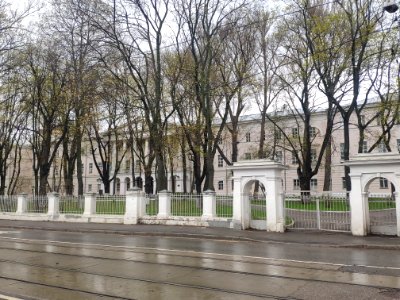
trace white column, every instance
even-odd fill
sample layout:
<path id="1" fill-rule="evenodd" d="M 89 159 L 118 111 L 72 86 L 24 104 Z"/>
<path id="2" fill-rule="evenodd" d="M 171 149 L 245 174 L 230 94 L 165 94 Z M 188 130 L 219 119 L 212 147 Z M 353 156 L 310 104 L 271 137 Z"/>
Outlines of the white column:
<path id="1" fill-rule="evenodd" d="M 216 194 L 215 192 L 211 190 L 208 190 L 203 193 L 203 210 L 202 219 L 206 219 L 204 220 L 211 219 L 217 217 L 216 210 Z"/>
<path id="2" fill-rule="evenodd" d="M 96 194 L 94 193 L 89 193 L 85 194 L 85 203 L 83 216 L 90 216 L 96 214 Z"/>
<path id="3" fill-rule="evenodd" d="M 19 214 L 23 214 L 27 212 L 27 207 L 28 201 L 27 194 L 19 194 L 17 198 L 17 209 L 16 213 Z"/>
<path id="4" fill-rule="evenodd" d="M 140 218 L 145 215 L 145 210 L 146 206 L 145 199 L 145 195 L 139 188 L 135 187 L 132 189 L 127 191 L 126 194 L 126 209 L 124 217 L 124 224 L 137 224 Z"/>
<path id="5" fill-rule="evenodd" d="M 159 211 L 157 217 L 162 218 L 168 218 L 171 214 L 171 199 L 170 194 L 167 190 L 163 190 L 158 193 L 159 201 Z"/>
<path id="6" fill-rule="evenodd" d="M 400 238 L 400 192 L 396 192 L 394 193 L 396 204 L 396 212 L 397 228 L 397 236 L 399 236 Z"/>
<path id="7" fill-rule="evenodd" d="M 47 193 L 48 201 L 48 212 L 47 214 L 54 217 L 59 215 L 59 194 L 55 192 L 53 192 L 48 194 Z"/>
<path id="8" fill-rule="evenodd" d="M 120 186 L 119 195 L 125 195 L 127 194 L 126 187 L 125 178 L 121 179 L 120 180 Z"/>
<path id="9" fill-rule="evenodd" d="M 233 217 L 232 221 L 234 226 L 239 225 L 243 230 L 243 221 L 244 217 L 243 216 L 243 211 L 244 207 L 243 206 L 243 198 L 242 200 L 243 194 L 241 188 L 241 178 L 239 177 L 234 177 L 233 180 L 234 180 L 233 201 Z"/>
<path id="10" fill-rule="evenodd" d="M 281 181 L 280 177 L 271 177 L 267 179 L 267 183 L 266 190 L 267 188 L 266 198 L 267 220 L 267 231 L 274 232 L 284 232 L 285 228 L 284 211 L 283 194 L 281 191 Z"/>
<path id="11" fill-rule="evenodd" d="M 361 185 L 361 175 L 354 175 L 350 174 L 351 180 L 351 185 L 352 189 L 350 193 L 350 199 L 351 221 L 351 231 L 353 235 L 358 236 L 366 236 L 368 233 L 368 217 L 369 213 L 368 206 L 368 193 L 363 193 Z"/>

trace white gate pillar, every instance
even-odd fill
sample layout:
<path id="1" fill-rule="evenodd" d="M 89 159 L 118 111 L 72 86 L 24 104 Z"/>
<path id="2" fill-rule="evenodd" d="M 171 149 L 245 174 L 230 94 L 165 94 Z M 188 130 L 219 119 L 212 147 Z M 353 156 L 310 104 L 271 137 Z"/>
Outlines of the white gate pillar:
<path id="1" fill-rule="evenodd" d="M 267 186 L 266 188 L 267 192 L 266 196 L 267 218 L 267 231 L 276 232 L 284 232 L 285 228 L 284 212 L 283 195 L 281 191 L 281 177 L 274 177 L 272 178 L 267 178 Z"/>
<path id="2" fill-rule="evenodd" d="M 249 227 L 249 223 L 250 219 L 246 216 L 247 214 L 245 213 L 246 209 L 243 197 L 242 186 L 241 178 L 239 177 L 234 177 L 233 179 L 234 183 L 233 196 L 233 216 L 232 220 L 234 227 L 239 226 L 240 226 L 241 229 L 245 229 Z"/>
<path id="3" fill-rule="evenodd" d="M 400 238 L 400 192 L 396 192 L 394 193 L 396 205 L 396 212 L 397 228 L 397 236 L 399 236 Z"/>
<path id="4" fill-rule="evenodd" d="M 353 235 L 358 236 L 366 236 L 368 233 L 368 224 L 369 224 L 367 216 L 369 214 L 368 203 L 368 193 L 363 193 L 362 189 L 361 180 L 361 175 L 350 174 L 351 180 L 351 185 L 352 189 L 350 193 L 351 227 L 351 231 Z"/>

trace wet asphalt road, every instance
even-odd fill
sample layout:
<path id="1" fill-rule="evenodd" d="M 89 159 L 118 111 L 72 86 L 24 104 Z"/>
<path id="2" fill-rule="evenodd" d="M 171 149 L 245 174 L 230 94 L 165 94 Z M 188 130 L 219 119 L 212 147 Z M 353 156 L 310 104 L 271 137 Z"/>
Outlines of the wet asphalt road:
<path id="1" fill-rule="evenodd" d="M 114 234 L 57 232 L 21 229 L 17 230 L 0 231 L 0 294 L 27 299 L 233 299 L 400 299 L 400 251 L 394 250 L 346 248 L 286 243 L 214 240 L 205 240 L 196 238 L 128 236 Z"/>

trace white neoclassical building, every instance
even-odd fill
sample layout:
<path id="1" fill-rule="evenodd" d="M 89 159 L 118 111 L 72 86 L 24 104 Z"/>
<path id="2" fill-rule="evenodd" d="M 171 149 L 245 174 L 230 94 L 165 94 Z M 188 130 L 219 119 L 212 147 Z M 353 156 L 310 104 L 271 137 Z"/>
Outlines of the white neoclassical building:
<path id="1" fill-rule="evenodd" d="M 238 148 L 238 161 L 258 159 L 257 155 L 260 138 L 264 138 L 267 152 L 274 148 L 274 157 L 268 157 L 284 164 L 286 168 L 283 172 L 282 187 L 285 192 L 292 192 L 300 189 L 299 180 L 297 174 L 297 162 L 291 148 L 281 132 L 274 130 L 273 124 L 269 122 L 265 125 L 266 133 L 264 137 L 260 136 L 261 124 L 259 115 L 247 115 L 240 118 L 237 144 Z M 127 150 L 115 179 L 111 184 L 110 193 L 124 195 L 129 188 L 133 186 L 133 181 L 144 189 L 145 182 L 143 166 L 135 156 L 134 170 L 132 170 L 132 158 Z M 344 168 L 342 164 L 343 136 L 343 128 L 338 115 L 332 136 L 331 157 L 331 174 L 330 191 L 341 192 L 345 190 L 344 180 Z M 188 154 L 186 171 L 182 166 L 182 154 L 177 154 L 172 163 L 168 162 L 168 170 L 169 191 L 184 192 L 184 185 L 187 192 L 193 191 L 193 167 Z M 101 180 L 87 142 L 84 146 L 83 165 L 83 176 L 84 192 L 95 193 L 104 193 L 104 186 Z M 214 187 L 218 194 L 233 194 L 234 180 L 229 165 L 217 151 L 214 162 L 215 175 Z M 319 151 L 325 130 L 326 119 L 325 111 L 319 111 L 312 114 L 310 133 L 313 137 L 312 146 L 312 157 L 314 160 Z M 29 149 L 25 149 L 18 192 L 32 193 L 33 180 L 32 161 Z M 379 136 L 382 129 L 379 118 L 372 121 L 366 128 L 363 150 L 367 151 Z M 290 115 L 280 112 L 280 124 L 287 136 L 295 137 L 301 133 L 302 129 Z M 53 190 L 58 187 L 59 192 L 63 194 L 63 184 L 61 176 L 60 167 L 62 157 L 60 148 L 60 154 L 52 167 L 52 173 L 49 177 L 49 189 Z M 350 123 L 350 157 L 358 152 L 359 133 L 356 116 L 354 113 Z M 325 160 L 324 158 L 317 174 L 311 179 L 311 190 L 322 191 L 325 178 Z M 229 132 L 225 130 L 219 143 L 220 148 L 226 158 L 231 159 L 232 153 L 232 144 Z M 393 152 L 398 152 L 400 147 L 400 121 L 391 130 L 390 146 Z M 387 179 L 382 177 L 371 183 L 370 188 L 376 192 L 390 192 L 391 184 Z M 363 122 L 368 122 L 376 112 L 373 105 L 367 109 L 362 117 Z M 155 193 L 157 184 L 154 165 L 151 176 L 154 181 L 152 189 Z M 373 152 L 388 152 L 382 143 Z M 125 150 L 131 146 L 124 142 L 122 146 Z M 74 182 L 74 192 L 77 192 L 77 182 Z M 114 161 L 111 168 L 115 167 Z M 111 169 L 111 174 L 115 170 Z M 186 183 L 184 178 L 186 173 Z"/>

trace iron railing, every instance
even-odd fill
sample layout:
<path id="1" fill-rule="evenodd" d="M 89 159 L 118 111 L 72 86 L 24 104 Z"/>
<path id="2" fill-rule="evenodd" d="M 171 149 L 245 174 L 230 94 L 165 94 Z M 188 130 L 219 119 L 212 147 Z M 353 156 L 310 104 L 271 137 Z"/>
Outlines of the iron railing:
<path id="1" fill-rule="evenodd" d="M 121 215 L 125 214 L 126 202 L 126 196 L 123 195 L 119 196 L 114 195 L 106 196 L 108 195 L 104 196 L 98 196 L 96 199 L 96 214 L 107 215 Z"/>
<path id="2" fill-rule="evenodd" d="M 11 195 L 4 195 L 0 196 L 0 212 L 14 212 L 14 214 L 17 210 L 17 196 Z"/>
<path id="3" fill-rule="evenodd" d="M 217 217 L 228 218 L 232 218 L 233 214 L 233 195 L 216 195 L 216 211 Z"/>
<path id="4" fill-rule="evenodd" d="M 47 213 L 48 211 L 48 200 L 47 196 L 41 195 L 33 195 L 27 197 L 27 212 L 30 213 Z"/>
<path id="5" fill-rule="evenodd" d="M 83 214 L 84 208 L 84 196 L 78 196 L 78 197 L 70 195 L 71 196 L 60 196 L 59 203 L 59 210 L 61 214 Z"/>
<path id="6" fill-rule="evenodd" d="M 202 204 L 203 197 L 202 199 L 202 194 L 182 194 L 176 193 L 171 195 L 171 216 L 202 216 Z"/>
<path id="7" fill-rule="evenodd" d="M 295 194 L 285 194 L 285 210 L 287 227 L 293 229 L 309 229 L 335 231 L 350 231 L 350 207 L 347 193 L 332 193 L 328 192 L 318 193 L 303 191 Z"/>

